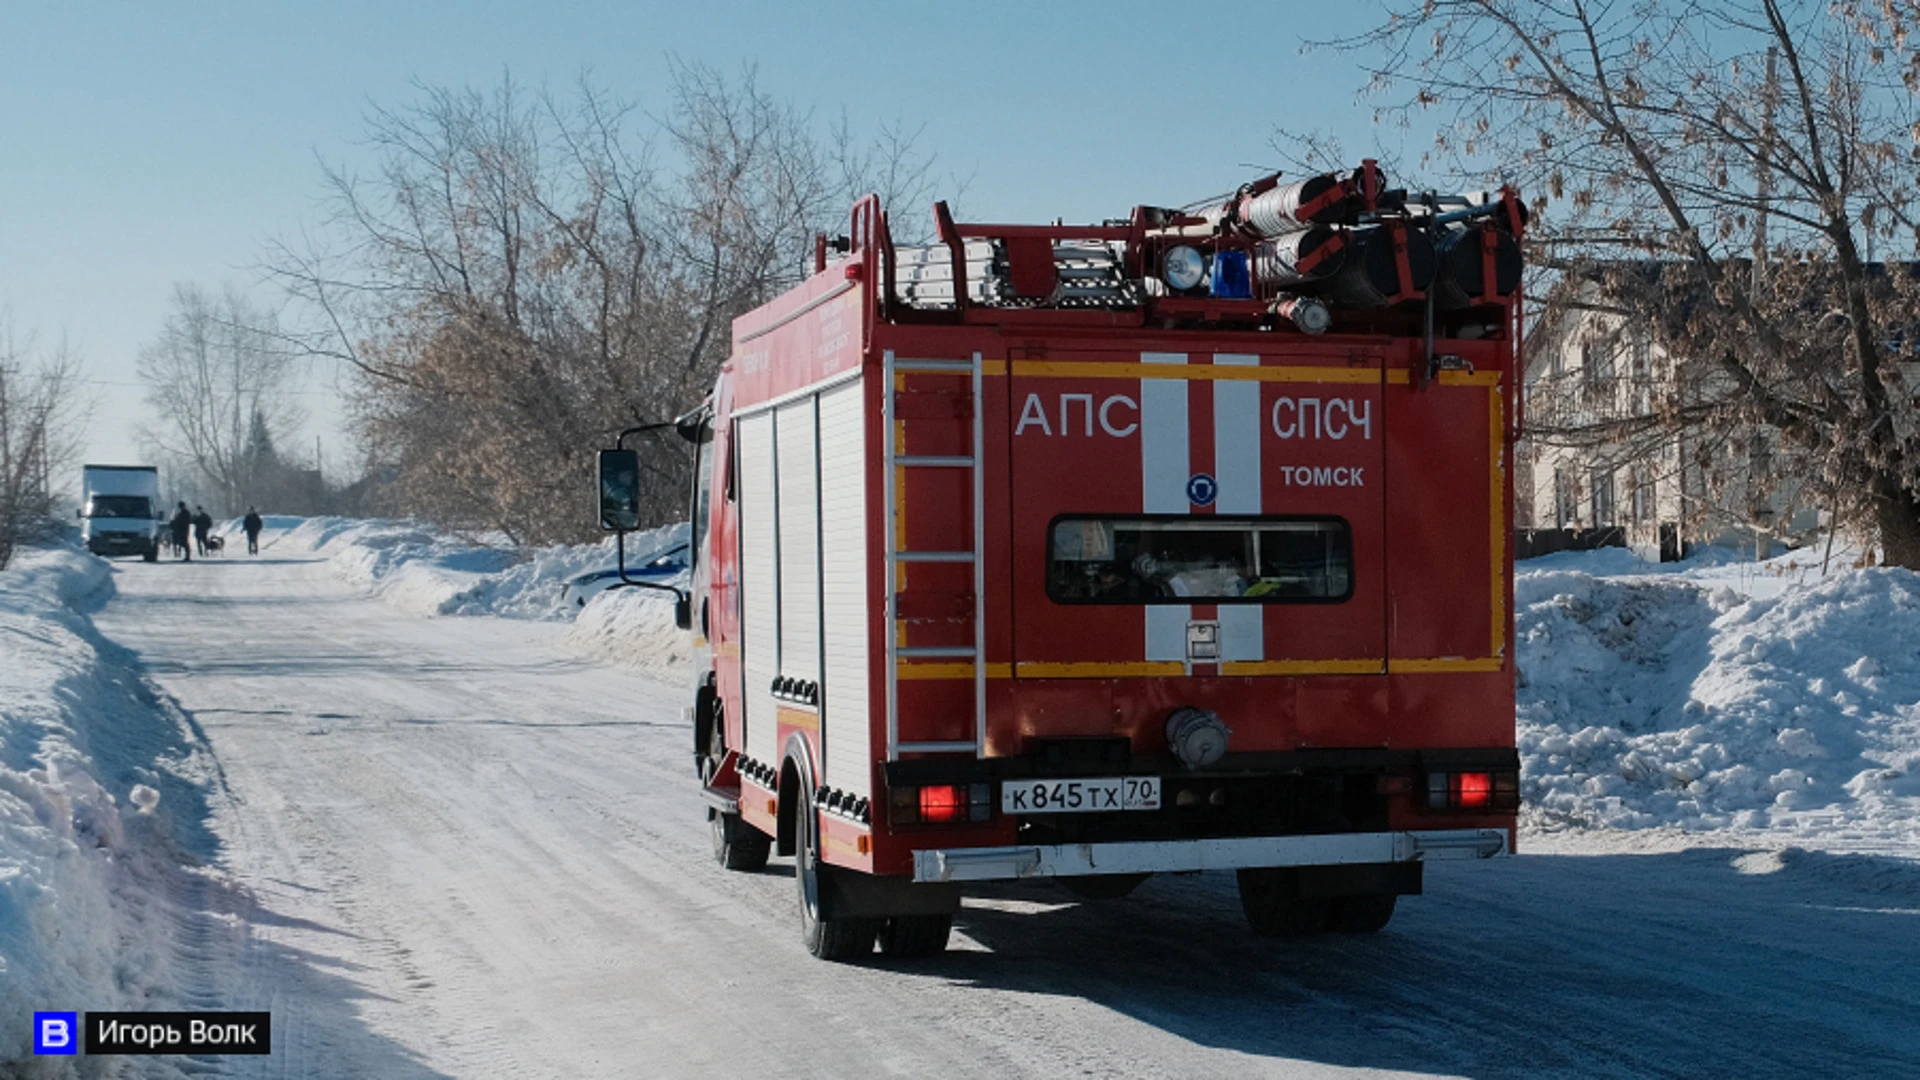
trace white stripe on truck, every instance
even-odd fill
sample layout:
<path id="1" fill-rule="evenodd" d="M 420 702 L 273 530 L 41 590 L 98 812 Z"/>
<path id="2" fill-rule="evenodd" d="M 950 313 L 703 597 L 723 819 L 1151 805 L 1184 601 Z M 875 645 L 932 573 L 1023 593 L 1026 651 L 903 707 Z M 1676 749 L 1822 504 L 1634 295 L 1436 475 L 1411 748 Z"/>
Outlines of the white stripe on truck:
<path id="1" fill-rule="evenodd" d="M 1184 379 L 1142 379 L 1141 387 L 1142 512 L 1187 514 L 1191 508 L 1186 486 L 1191 476 L 1188 418 L 1188 381 Z M 1187 624 L 1191 617 L 1190 605 L 1146 605 L 1145 610 L 1145 659 L 1149 661 L 1185 661 Z M 1140 357 L 1145 364 L 1187 364 L 1188 354 L 1145 352 Z"/>
<path id="2" fill-rule="evenodd" d="M 1263 512 L 1262 496 L 1261 447 L 1263 432 L 1259 381 L 1221 378 L 1214 381 L 1214 472 L 1217 483 L 1216 512 L 1220 514 L 1258 514 Z M 1221 604 L 1218 608 L 1221 661 L 1256 661 L 1264 659 L 1264 604 Z M 1258 366 L 1259 355 L 1216 353 L 1213 358 L 1215 365 Z"/>

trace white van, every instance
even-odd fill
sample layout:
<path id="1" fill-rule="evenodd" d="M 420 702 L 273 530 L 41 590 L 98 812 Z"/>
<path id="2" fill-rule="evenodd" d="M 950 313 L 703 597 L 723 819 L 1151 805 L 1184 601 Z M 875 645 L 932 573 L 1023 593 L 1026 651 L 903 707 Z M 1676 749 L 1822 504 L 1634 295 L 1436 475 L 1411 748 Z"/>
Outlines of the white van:
<path id="1" fill-rule="evenodd" d="M 88 550 L 102 556 L 140 554 L 148 563 L 157 560 L 164 508 L 161 501 L 157 468 L 152 466 L 83 465 L 83 506 L 79 512 L 82 523 L 82 536 Z"/>

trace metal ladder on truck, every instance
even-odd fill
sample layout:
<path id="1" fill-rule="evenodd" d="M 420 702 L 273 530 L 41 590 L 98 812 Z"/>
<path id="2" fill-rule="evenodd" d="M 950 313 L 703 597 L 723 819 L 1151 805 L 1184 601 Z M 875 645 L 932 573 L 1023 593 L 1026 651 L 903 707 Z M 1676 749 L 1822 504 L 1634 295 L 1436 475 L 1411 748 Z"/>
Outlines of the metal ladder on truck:
<path id="1" fill-rule="evenodd" d="M 983 758 L 986 738 L 985 549 L 982 390 L 983 362 L 977 351 L 970 360 L 897 358 L 891 350 L 883 355 L 884 509 L 885 592 L 887 761 L 897 761 L 902 753 L 967 753 Z M 899 734 L 899 664 L 904 660 L 926 659 L 967 660 L 972 663 L 974 698 L 973 736 L 971 740 L 902 742 Z M 900 567 L 915 563 L 966 563 L 972 565 L 973 591 L 970 608 L 972 646 L 909 646 L 901 643 Z M 900 503 L 906 476 L 919 469 L 966 469 L 971 475 L 971 546 L 950 550 L 904 550 L 905 531 Z M 968 375 L 971 382 L 966 401 L 971 433 L 969 452 L 963 455 L 912 455 L 904 453 L 906 419 L 898 416 L 897 398 L 902 392 L 901 376 L 912 374 Z"/>

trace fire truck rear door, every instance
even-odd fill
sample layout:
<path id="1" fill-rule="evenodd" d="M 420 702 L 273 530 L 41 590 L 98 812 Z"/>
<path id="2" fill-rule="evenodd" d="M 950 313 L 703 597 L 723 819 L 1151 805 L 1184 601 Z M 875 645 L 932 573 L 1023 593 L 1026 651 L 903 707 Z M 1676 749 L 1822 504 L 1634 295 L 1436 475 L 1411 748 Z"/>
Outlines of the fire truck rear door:
<path id="1" fill-rule="evenodd" d="M 1251 675 L 1380 674 L 1386 667 L 1382 359 L 1376 351 L 1293 342 L 1264 352 L 1050 352 L 1046 358 L 1010 357 L 1015 676 L 1027 678 L 1194 674 Z"/>

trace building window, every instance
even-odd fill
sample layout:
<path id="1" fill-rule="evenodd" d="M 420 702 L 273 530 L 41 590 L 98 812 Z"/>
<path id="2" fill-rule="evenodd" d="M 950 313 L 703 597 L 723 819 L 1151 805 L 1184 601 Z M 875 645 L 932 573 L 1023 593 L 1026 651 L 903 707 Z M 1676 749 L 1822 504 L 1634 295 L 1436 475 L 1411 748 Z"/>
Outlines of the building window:
<path id="1" fill-rule="evenodd" d="M 1632 472 L 1631 519 L 1634 523 L 1651 523 L 1655 520 L 1657 491 L 1656 483 L 1649 470 L 1644 467 L 1638 467 Z"/>
<path id="2" fill-rule="evenodd" d="M 1573 478 L 1570 470 L 1563 468 L 1556 468 L 1554 472 L 1555 504 L 1555 526 L 1563 529 L 1573 527 L 1577 518 Z"/>
<path id="3" fill-rule="evenodd" d="M 1633 333 L 1631 341 L 1631 370 L 1634 380 L 1645 381 L 1650 376 L 1650 356 L 1651 346 L 1650 337 L 1643 331 Z"/>
<path id="4" fill-rule="evenodd" d="M 1593 472 L 1591 479 L 1591 495 L 1593 526 L 1602 527 L 1614 525 L 1614 481 L 1612 469 L 1598 469 Z"/>
<path id="5" fill-rule="evenodd" d="M 1618 335 L 1590 338 L 1583 347 L 1582 363 L 1586 379 L 1591 385 L 1611 381 L 1615 374 L 1615 353 L 1619 344 Z"/>

